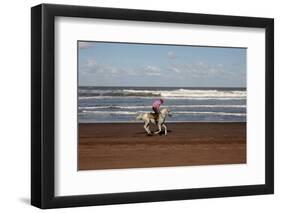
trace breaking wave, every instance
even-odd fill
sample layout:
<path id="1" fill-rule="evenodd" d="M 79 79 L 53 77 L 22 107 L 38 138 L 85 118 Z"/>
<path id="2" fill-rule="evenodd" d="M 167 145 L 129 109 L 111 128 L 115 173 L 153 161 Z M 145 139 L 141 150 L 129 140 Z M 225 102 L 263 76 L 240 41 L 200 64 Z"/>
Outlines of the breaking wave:
<path id="1" fill-rule="evenodd" d="M 246 108 L 246 105 L 165 105 L 166 108 L 203 108 Z M 118 106 L 89 106 L 79 107 L 80 110 L 87 110 L 104 109 L 151 109 L 151 106 L 120 106 L 116 105 Z"/>
<path id="2" fill-rule="evenodd" d="M 185 89 L 163 90 L 150 90 L 128 89 L 106 90 L 93 90 L 79 89 L 79 98 L 82 99 L 100 98 L 121 97 L 125 96 L 130 97 L 163 97 L 169 99 L 174 98 L 207 99 L 207 98 L 228 99 L 242 99 L 246 98 L 246 91 L 238 90 L 205 90 Z"/>

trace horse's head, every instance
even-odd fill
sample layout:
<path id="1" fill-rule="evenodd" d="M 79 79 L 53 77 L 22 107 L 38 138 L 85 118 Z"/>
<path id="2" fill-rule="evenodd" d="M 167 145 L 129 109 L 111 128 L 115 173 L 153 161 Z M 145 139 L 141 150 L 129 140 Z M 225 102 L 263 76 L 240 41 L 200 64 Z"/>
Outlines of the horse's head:
<path id="1" fill-rule="evenodd" d="M 167 116 L 171 116 L 171 110 L 167 108 L 164 108 L 160 111 L 162 115 Z"/>

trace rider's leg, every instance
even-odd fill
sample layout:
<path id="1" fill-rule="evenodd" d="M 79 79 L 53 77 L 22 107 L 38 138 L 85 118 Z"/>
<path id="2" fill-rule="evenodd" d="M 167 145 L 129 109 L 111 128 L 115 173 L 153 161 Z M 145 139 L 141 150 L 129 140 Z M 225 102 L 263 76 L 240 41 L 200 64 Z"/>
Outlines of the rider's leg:
<path id="1" fill-rule="evenodd" d="M 154 116 L 156 123 L 158 121 L 159 113 L 158 109 L 154 107 L 152 107 L 153 112 L 154 110 L 155 116 L 155 118 Z"/>

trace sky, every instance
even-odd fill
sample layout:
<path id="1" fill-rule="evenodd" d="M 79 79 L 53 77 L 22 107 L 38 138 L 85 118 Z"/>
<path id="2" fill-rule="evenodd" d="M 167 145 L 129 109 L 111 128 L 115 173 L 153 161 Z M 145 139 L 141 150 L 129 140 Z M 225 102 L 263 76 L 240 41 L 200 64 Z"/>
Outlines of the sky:
<path id="1" fill-rule="evenodd" d="M 78 68 L 79 86 L 125 86 L 172 87 L 246 87 L 246 55 L 247 49 L 243 48 L 191 46 L 183 45 L 147 44 L 104 42 L 94 42 L 78 41 Z"/>

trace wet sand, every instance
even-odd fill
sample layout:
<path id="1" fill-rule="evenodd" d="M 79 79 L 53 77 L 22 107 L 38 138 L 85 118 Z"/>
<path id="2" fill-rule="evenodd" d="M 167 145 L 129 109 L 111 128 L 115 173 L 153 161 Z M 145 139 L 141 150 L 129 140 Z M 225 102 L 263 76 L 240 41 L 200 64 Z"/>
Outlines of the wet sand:
<path id="1" fill-rule="evenodd" d="M 146 136 L 142 123 L 120 123 L 116 124 L 79 124 L 78 170 L 108 169 L 131 168 L 159 167 L 201 165 L 232 164 L 237 164 L 246 163 L 246 123 L 168 123 L 168 136 L 160 135 Z"/>

